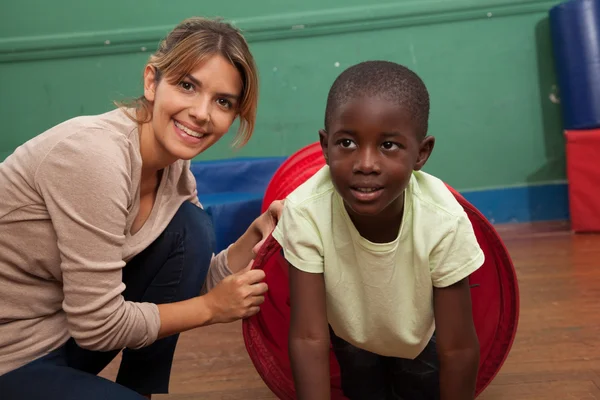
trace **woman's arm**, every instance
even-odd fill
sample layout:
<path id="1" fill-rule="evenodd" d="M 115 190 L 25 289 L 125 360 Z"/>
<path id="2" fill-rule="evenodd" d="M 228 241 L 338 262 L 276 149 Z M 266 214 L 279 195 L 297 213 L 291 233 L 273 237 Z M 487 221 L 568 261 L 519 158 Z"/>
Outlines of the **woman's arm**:
<path id="1" fill-rule="evenodd" d="M 121 135 L 98 129 L 91 129 L 72 136 L 57 144 L 41 163 L 36 174 L 35 181 L 38 191 L 43 198 L 54 227 L 60 252 L 64 299 L 62 305 L 67 317 L 67 325 L 70 334 L 82 348 L 103 351 L 122 348 L 141 348 L 153 343 L 156 339 L 207 324 L 231 321 L 256 313 L 267 289 L 262 271 L 245 271 L 229 276 L 213 289 L 212 293 L 182 302 L 162 305 L 125 301 L 123 295 L 122 268 L 126 265 L 121 256 L 125 240 L 125 228 L 128 211 L 127 206 L 132 202 L 129 150 L 127 140 Z"/>
<path id="2" fill-rule="evenodd" d="M 444 288 L 434 288 L 434 308 L 435 316 L 437 349 L 440 362 L 440 388 L 442 400 L 470 400 L 474 399 L 478 369 L 480 348 L 472 316 L 471 302 L 469 281 L 467 277 L 452 285 Z"/>
<path id="3" fill-rule="evenodd" d="M 122 270 L 125 265 L 122 257 L 129 204 L 134 200 L 131 191 L 131 163 L 129 145 L 125 137 L 107 130 L 89 128 L 73 134 L 56 144 L 40 163 L 34 178 L 37 191 L 43 199 L 54 229 L 61 260 L 61 272 L 63 296 L 62 307 L 66 315 L 67 330 L 80 346 L 87 349 L 103 351 L 127 347 L 138 348 L 149 345 L 156 339 L 160 326 L 159 314 L 156 305 L 148 303 L 136 303 L 125 300 L 122 294 L 125 287 L 122 281 Z"/>
<path id="4" fill-rule="evenodd" d="M 161 324 L 158 336 L 160 338 L 210 324 L 230 322 L 256 314 L 259 310 L 259 305 L 264 302 L 264 294 L 267 290 L 267 284 L 262 281 L 266 274 L 261 270 L 251 270 L 249 271 L 241 271 L 225 278 L 207 294 L 184 301 L 158 305 Z"/>
<path id="5" fill-rule="evenodd" d="M 227 263 L 230 270 L 234 273 L 246 269 L 253 259 L 264 242 L 272 232 L 277 224 L 282 212 L 284 200 L 273 201 L 266 211 L 257 218 L 240 238 L 233 244 L 229 248 L 227 254 Z"/>
<path id="6" fill-rule="evenodd" d="M 329 359 L 330 339 L 326 311 L 326 302 L 324 276 L 322 273 L 309 273 L 298 270 L 290 264 L 289 268 L 290 286 L 291 320 L 289 335 L 289 352 L 297 396 L 298 400 L 330 400 L 330 382 Z"/>
<path id="7" fill-rule="evenodd" d="M 250 270 L 252 262 L 265 240 L 267 239 L 274 229 L 281 215 L 284 201 L 274 201 L 270 206 L 266 212 L 260 215 L 237 241 L 221 252 L 213 257 L 205 282 L 199 294 L 205 294 L 213 289 L 218 283 L 231 274 Z"/>
<path id="8" fill-rule="evenodd" d="M 202 296 L 178 303 L 164 304 L 159 305 L 161 327 L 158 336 L 159 338 L 198 327 L 216 323 L 230 322 L 239 319 L 251 316 L 259 312 L 259 305 L 264 302 L 264 294 L 268 289 L 266 283 L 262 282 L 265 276 L 263 270 L 250 270 L 250 265 L 261 245 L 271 233 L 275 227 L 282 211 L 283 201 L 275 201 L 269 206 L 268 210 L 257 218 L 240 238 L 224 252 L 214 257 L 204 286 L 202 290 Z"/>

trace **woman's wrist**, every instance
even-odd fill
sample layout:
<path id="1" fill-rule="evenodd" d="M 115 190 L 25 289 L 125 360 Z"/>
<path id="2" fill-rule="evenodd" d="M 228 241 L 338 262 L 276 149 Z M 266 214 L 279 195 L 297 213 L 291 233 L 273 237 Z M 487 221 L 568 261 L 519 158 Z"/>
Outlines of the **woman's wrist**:
<path id="1" fill-rule="evenodd" d="M 198 314 L 198 321 L 200 324 L 200 326 L 213 324 L 215 319 L 215 312 L 213 304 L 211 301 L 211 295 L 207 293 L 207 294 L 200 296 L 194 298 L 195 306 L 197 310 Z"/>
<path id="2" fill-rule="evenodd" d="M 174 303 L 157 304 L 161 321 L 161 326 L 158 335 L 158 339 L 199 327 L 209 325 L 214 323 L 214 311 L 210 301 L 205 295 Z"/>

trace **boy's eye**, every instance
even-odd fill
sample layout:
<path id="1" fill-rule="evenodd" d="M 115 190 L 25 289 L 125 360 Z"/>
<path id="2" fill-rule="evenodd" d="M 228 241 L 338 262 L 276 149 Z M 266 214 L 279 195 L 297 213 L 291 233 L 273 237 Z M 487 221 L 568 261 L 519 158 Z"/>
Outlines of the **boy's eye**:
<path id="1" fill-rule="evenodd" d="M 183 81 L 179 83 L 179 86 L 186 91 L 190 91 L 193 90 L 194 86 L 189 82 Z"/>
<path id="2" fill-rule="evenodd" d="M 396 144 L 388 141 L 383 143 L 382 146 L 385 150 L 390 150 L 400 147 Z"/>
<path id="3" fill-rule="evenodd" d="M 339 141 L 339 144 L 344 148 L 352 148 L 354 145 L 353 141 L 349 139 L 343 139 Z"/>

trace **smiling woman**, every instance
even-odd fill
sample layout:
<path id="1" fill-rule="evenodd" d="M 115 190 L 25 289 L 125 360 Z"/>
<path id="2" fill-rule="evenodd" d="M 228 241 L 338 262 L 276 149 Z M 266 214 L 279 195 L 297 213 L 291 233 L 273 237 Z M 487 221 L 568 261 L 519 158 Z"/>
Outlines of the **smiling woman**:
<path id="1" fill-rule="evenodd" d="M 171 120 L 169 112 L 177 112 L 177 107 L 191 109 L 189 120 L 196 116 L 200 121 L 187 121 L 193 126 L 187 126 L 184 121 L 174 121 L 194 131 L 194 127 L 199 128 L 196 132 L 204 131 L 209 122 L 213 122 L 216 134 L 210 143 L 203 145 L 203 151 L 221 137 L 231 125 L 236 116 L 241 120 L 235 144 L 244 145 L 250 139 L 255 123 L 258 94 L 258 76 L 253 58 L 243 37 L 229 25 L 215 21 L 196 18 L 185 21 L 173 30 L 169 36 L 161 42 L 158 49 L 150 58 L 144 72 L 144 95 L 132 102 L 120 104 L 135 108 L 137 112 L 135 119 L 140 124 L 151 122 L 155 130 L 165 129 Z M 160 88 L 173 98 L 165 99 L 159 104 L 153 104 L 160 81 L 168 83 Z M 158 110 L 163 114 L 160 118 L 156 114 Z"/>
<path id="2" fill-rule="evenodd" d="M 179 332 L 202 326 L 232 321 L 258 313 L 266 289 L 263 272 L 248 270 L 255 252 L 274 228 L 282 206 L 278 202 L 254 221 L 247 231 L 227 249 L 215 256 L 213 228 L 197 197 L 196 182 L 189 168 L 190 160 L 220 140 L 238 117 L 240 121 L 237 143 L 242 146 L 250 139 L 255 123 L 258 89 L 255 62 L 242 35 L 229 24 L 216 20 L 193 18 L 183 21 L 165 38 L 144 69 L 144 92 L 141 97 L 105 114 L 79 117 L 63 122 L 25 143 L 0 164 L 0 316 L 0 391 L 6 399 L 100 398 L 131 399 L 167 392 L 171 366 Z M 123 349 L 123 356 L 116 384 L 95 376 Z"/>
<path id="3" fill-rule="evenodd" d="M 229 129 L 238 112 L 238 99 L 242 92 L 243 82 L 241 74 L 235 66 L 220 54 L 216 54 L 202 61 L 180 81 L 173 84 L 168 81 L 161 85 L 157 85 L 157 68 L 151 65 L 146 66 L 144 80 L 145 90 L 145 98 L 154 104 L 152 120 L 142 126 L 142 151 L 150 151 L 167 162 L 179 159 L 189 159 L 200 153 L 222 138 Z"/>

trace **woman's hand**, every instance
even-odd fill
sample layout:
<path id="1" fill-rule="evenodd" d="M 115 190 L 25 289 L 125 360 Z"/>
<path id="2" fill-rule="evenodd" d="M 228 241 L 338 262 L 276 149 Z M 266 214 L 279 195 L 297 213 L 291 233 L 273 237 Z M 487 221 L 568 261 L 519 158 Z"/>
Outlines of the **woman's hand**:
<path id="1" fill-rule="evenodd" d="M 275 200 L 266 211 L 253 221 L 251 225 L 243 235 L 229 248 L 227 256 L 229 269 L 234 273 L 248 269 L 256 255 L 265 241 L 275 228 L 283 210 L 284 200 Z"/>
<path id="2" fill-rule="evenodd" d="M 266 240 L 275 228 L 281 216 L 285 200 L 275 200 L 270 204 L 269 208 L 254 221 L 252 225 L 260 238 L 259 242 L 252 249 L 253 254 L 256 255 Z"/>
<path id="3" fill-rule="evenodd" d="M 251 263 L 246 268 L 225 278 L 206 294 L 183 301 L 172 303 L 158 304 L 161 323 L 158 338 L 162 338 L 191 329 L 212 324 L 230 322 L 251 316 L 258 313 L 260 304 L 264 303 L 264 295 L 268 289 L 266 283 L 262 282 L 265 276 L 264 270 L 250 270 Z"/>
<path id="4" fill-rule="evenodd" d="M 225 278 L 203 297 L 205 301 L 205 305 L 209 309 L 210 323 L 225 323 L 249 317 L 259 312 L 259 307 L 264 301 L 264 295 L 268 289 L 267 284 L 261 281 L 265 278 L 265 273 L 261 270 L 249 270 L 246 268 Z"/>
<path id="5" fill-rule="evenodd" d="M 201 326 L 217 323 L 225 323 L 249 317 L 259 312 L 259 307 L 264 301 L 264 295 L 268 289 L 267 284 L 263 282 L 266 274 L 260 269 L 252 270 L 253 260 L 263 243 L 273 230 L 279 220 L 283 207 L 283 201 L 275 201 L 270 206 L 267 211 L 257 218 L 248 229 L 229 249 L 227 255 L 227 260 L 229 268 L 233 273 L 222 280 L 206 294 L 182 302 L 162 304 L 158 305 L 161 318 L 160 338 Z"/>

